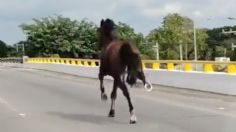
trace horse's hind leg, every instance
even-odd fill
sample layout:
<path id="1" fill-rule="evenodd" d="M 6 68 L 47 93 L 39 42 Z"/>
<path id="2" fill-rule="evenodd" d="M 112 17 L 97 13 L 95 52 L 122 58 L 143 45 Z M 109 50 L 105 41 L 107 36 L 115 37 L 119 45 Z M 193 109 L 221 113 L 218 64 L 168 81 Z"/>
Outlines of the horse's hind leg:
<path id="1" fill-rule="evenodd" d="M 107 96 L 105 92 L 104 83 L 103 85 L 104 73 L 103 75 L 100 71 L 99 76 L 100 83 L 101 97 L 102 100 L 107 100 Z"/>
<path id="2" fill-rule="evenodd" d="M 115 102 L 117 95 L 117 88 L 118 86 L 117 79 L 114 79 L 113 89 L 111 95 L 111 106 L 110 111 L 108 116 L 111 117 L 115 117 Z"/>
<path id="3" fill-rule="evenodd" d="M 146 82 L 145 76 L 143 72 L 143 71 L 139 72 L 138 73 L 138 77 L 137 75 L 138 79 L 140 79 L 143 83 L 144 86 Z"/>
<path id="4" fill-rule="evenodd" d="M 130 122 L 131 124 L 135 124 L 137 121 L 137 119 L 135 115 L 134 108 L 131 101 L 130 95 L 126 86 L 124 82 L 119 82 L 119 85 L 124 95 L 127 99 L 129 107 L 130 117 Z"/>

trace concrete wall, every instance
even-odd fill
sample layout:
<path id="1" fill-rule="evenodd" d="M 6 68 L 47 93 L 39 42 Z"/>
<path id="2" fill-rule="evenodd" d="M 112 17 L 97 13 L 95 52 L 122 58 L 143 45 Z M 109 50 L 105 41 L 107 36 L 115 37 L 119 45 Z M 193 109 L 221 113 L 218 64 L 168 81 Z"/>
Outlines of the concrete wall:
<path id="1" fill-rule="evenodd" d="M 223 73 L 213 73 L 191 72 L 176 71 L 156 70 L 145 70 L 145 73 L 147 80 L 153 84 L 155 84 L 174 87 L 181 88 L 191 89 L 196 90 L 205 91 L 223 94 L 232 95 L 236 95 L 236 75 L 231 75 Z M 52 64 L 40 64 L 26 63 L 25 62 L 24 67 L 31 68 L 41 69 L 59 72 L 66 73 L 74 75 L 84 76 L 85 77 L 98 78 L 98 67 L 72 66 L 74 65 Z M 112 78 L 107 77 L 110 79 Z"/>
<path id="2" fill-rule="evenodd" d="M 196 90 L 205 91 L 216 93 L 231 95 L 236 95 L 236 75 L 231 75 L 223 73 L 212 73 L 194 72 L 190 72 L 174 71 L 170 72 L 166 71 L 160 71 L 146 70 L 146 75 L 149 81 L 153 83 L 153 84 L 157 84 L 161 85 L 168 86 L 183 88 Z"/>

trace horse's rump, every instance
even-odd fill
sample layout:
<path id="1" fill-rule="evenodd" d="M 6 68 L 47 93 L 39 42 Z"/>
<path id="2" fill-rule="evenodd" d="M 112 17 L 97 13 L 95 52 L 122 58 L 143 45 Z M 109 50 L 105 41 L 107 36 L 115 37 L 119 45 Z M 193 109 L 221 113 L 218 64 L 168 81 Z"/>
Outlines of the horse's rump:
<path id="1" fill-rule="evenodd" d="M 121 57 L 120 56 L 120 50 L 122 46 L 122 41 L 119 40 L 115 40 L 111 42 L 106 48 L 107 49 L 104 49 L 102 54 L 103 54 L 101 59 L 102 59 L 104 65 L 107 65 L 105 66 L 106 68 L 107 74 L 112 75 L 110 76 L 117 75 L 123 73 L 125 69 L 125 65 Z"/>

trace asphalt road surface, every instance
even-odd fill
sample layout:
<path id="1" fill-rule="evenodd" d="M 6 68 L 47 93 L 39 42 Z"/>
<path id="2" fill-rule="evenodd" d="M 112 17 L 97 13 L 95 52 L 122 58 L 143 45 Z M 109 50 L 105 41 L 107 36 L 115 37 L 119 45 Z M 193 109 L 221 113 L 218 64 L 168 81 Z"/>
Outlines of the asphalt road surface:
<path id="1" fill-rule="evenodd" d="M 185 90 L 160 86 L 155 86 L 153 92 L 145 92 L 141 85 L 136 88 L 129 88 L 138 120 L 137 124 L 129 124 L 129 120 L 128 105 L 126 100 L 119 89 L 116 104 L 116 118 L 107 118 L 110 106 L 110 99 L 105 102 L 100 100 L 99 81 L 96 79 L 85 78 L 46 71 L 4 66 L 0 64 L 0 132 L 236 132 L 236 97 L 232 96 L 218 95 L 209 93 Z M 112 87 L 112 81 L 105 81 L 105 85 L 108 96 Z"/>

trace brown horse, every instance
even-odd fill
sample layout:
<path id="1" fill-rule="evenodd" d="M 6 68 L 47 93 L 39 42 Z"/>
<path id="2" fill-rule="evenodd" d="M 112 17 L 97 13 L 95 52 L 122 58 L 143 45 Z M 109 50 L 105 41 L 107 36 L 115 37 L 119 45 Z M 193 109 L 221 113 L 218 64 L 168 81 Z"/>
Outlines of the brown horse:
<path id="1" fill-rule="evenodd" d="M 101 51 L 100 61 L 99 78 L 100 82 L 101 96 L 102 100 L 107 100 L 107 96 L 104 89 L 103 80 L 104 76 L 109 75 L 113 77 L 114 79 L 113 89 L 111 95 L 111 106 L 110 111 L 108 116 L 110 117 L 114 117 L 115 115 L 115 108 L 114 108 L 116 96 L 117 96 L 117 88 L 119 87 L 128 101 L 130 116 L 130 122 L 131 124 L 136 123 L 137 120 L 134 112 L 134 108 L 131 101 L 128 89 L 127 88 L 125 82 L 125 73 L 127 72 L 128 74 L 126 80 L 126 82 L 132 86 L 136 83 L 137 78 L 141 80 L 145 86 L 146 82 L 142 67 L 141 58 L 139 52 L 136 47 L 129 42 L 125 40 L 119 39 L 114 36 L 112 34 L 115 28 L 115 25 L 113 21 L 109 19 L 106 19 L 101 21 L 100 27 L 98 31 L 99 31 L 99 35 Z"/>

